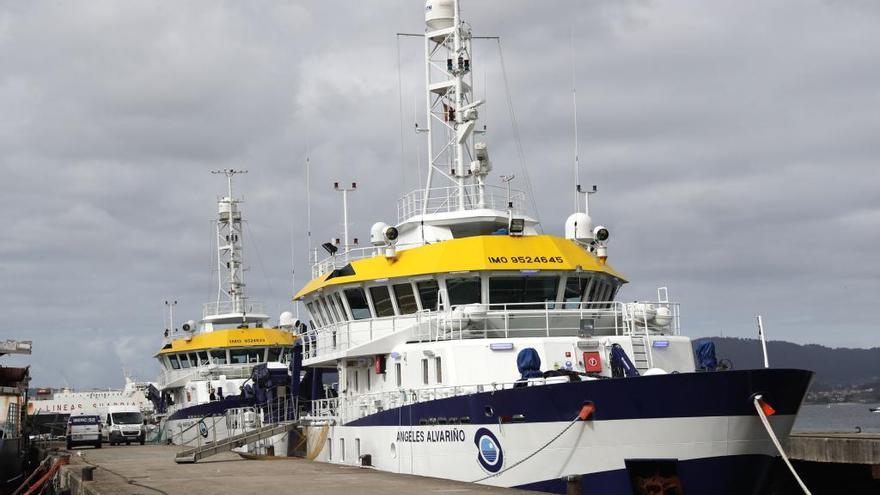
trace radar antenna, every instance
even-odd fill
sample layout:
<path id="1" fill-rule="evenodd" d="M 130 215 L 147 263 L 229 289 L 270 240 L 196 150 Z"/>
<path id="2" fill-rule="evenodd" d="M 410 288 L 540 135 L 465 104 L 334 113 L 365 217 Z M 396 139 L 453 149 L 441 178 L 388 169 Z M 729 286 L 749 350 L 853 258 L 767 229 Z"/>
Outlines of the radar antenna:
<path id="1" fill-rule="evenodd" d="M 426 214 L 430 197 L 433 178 L 435 174 L 448 179 L 453 185 L 454 194 L 449 195 L 458 210 L 485 207 L 485 179 L 491 169 L 485 145 L 473 143 L 477 117 L 477 108 L 485 102 L 481 100 L 473 101 L 473 79 L 471 71 L 471 45 L 472 37 L 470 27 L 460 19 L 459 0 L 428 0 L 426 11 L 425 54 L 428 170 L 422 214 Z"/>
<path id="2" fill-rule="evenodd" d="M 214 174 L 224 174 L 227 179 L 227 195 L 218 200 L 217 242 L 218 256 L 218 285 L 217 304 L 218 311 L 224 299 L 232 304 L 229 313 L 243 313 L 245 309 L 245 300 L 243 271 L 242 242 L 243 233 L 241 213 L 239 207 L 241 200 L 234 198 L 232 185 L 233 177 L 239 174 L 246 174 L 247 170 L 222 169 L 210 172 Z M 225 289 L 223 277 L 224 270 L 226 272 Z"/>

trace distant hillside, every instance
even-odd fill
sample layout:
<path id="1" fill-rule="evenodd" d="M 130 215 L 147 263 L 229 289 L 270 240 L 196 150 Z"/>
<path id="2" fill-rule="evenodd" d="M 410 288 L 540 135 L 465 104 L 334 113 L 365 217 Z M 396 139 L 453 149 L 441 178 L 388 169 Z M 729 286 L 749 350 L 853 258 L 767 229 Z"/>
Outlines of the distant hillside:
<path id="1" fill-rule="evenodd" d="M 802 345 L 781 341 L 769 341 L 767 344 L 770 367 L 807 369 L 816 372 L 812 389 L 816 389 L 848 385 L 860 385 L 880 381 L 880 348 L 863 349 L 833 348 L 817 345 Z M 756 339 L 710 337 L 716 346 L 716 354 L 719 359 L 728 359 L 733 362 L 734 369 L 758 368 L 763 366 L 763 359 L 760 342 Z M 705 339 L 699 339 L 693 342 L 695 348 Z"/>

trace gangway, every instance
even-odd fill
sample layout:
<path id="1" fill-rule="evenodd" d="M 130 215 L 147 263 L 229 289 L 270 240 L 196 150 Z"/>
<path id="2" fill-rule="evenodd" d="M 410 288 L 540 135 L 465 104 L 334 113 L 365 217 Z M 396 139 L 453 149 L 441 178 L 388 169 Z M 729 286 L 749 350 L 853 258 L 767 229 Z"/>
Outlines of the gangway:
<path id="1" fill-rule="evenodd" d="M 198 447 L 178 452 L 175 458 L 175 463 L 194 463 L 201 459 L 270 438 L 276 435 L 286 433 L 295 429 L 299 423 L 295 421 L 287 421 L 285 422 L 275 423 L 258 428 L 220 440 L 216 442 L 210 442 Z"/>

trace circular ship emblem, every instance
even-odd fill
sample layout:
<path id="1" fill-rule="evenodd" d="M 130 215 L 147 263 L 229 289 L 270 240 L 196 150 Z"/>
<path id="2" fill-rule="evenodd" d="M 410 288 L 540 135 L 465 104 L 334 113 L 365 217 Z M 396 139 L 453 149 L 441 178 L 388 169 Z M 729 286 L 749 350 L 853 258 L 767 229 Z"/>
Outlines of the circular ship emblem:
<path id="1" fill-rule="evenodd" d="M 486 471 L 493 473 L 498 472 L 501 468 L 503 464 L 503 452 L 500 443 L 492 432 L 485 428 L 480 428 L 476 433 L 474 439 L 478 452 L 477 460 Z"/>
<path id="2" fill-rule="evenodd" d="M 202 437 L 207 438 L 208 436 L 208 429 L 204 421 L 200 420 L 198 424 L 198 428 L 199 432 Z"/>

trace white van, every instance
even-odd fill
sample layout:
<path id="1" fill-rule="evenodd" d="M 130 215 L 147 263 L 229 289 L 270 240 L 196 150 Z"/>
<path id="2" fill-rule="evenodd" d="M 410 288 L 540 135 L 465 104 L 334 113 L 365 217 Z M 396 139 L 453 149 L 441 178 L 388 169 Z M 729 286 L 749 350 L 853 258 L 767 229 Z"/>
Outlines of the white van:
<path id="1" fill-rule="evenodd" d="M 145 442 L 145 421 L 143 415 L 137 407 L 129 406 L 110 406 L 104 422 L 104 427 L 102 432 L 103 440 L 113 445 L 124 443 L 128 445 L 133 442 L 139 442 L 142 446 Z"/>
<path id="2" fill-rule="evenodd" d="M 78 445 L 92 445 L 96 448 L 101 448 L 102 440 L 102 431 L 101 418 L 95 415 L 78 414 L 80 415 L 70 415 L 68 419 L 66 431 L 66 448 L 69 450 Z"/>

